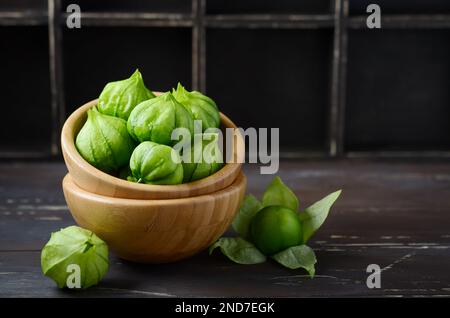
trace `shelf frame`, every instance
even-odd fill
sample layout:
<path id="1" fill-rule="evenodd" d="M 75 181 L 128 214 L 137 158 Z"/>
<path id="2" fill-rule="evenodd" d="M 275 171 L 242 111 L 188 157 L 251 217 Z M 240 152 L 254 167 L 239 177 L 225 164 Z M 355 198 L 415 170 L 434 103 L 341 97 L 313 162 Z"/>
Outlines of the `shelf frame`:
<path id="1" fill-rule="evenodd" d="M 449 158 L 450 149 L 442 151 L 347 151 L 344 144 L 345 126 L 345 114 L 347 79 L 348 30 L 366 28 L 366 15 L 349 15 L 349 0 L 330 0 L 330 12 L 318 14 L 207 14 L 207 0 L 191 0 L 191 12 L 181 13 L 131 12 L 81 12 L 82 27 L 108 26 L 113 27 L 158 27 L 190 28 L 192 33 L 192 88 L 207 93 L 206 64 L 207 60 L 206 43 L 206 29 L 211 28 L 242 29 L 332 29 L 333 34 L 329 81 L 330 98 L 327 112 L 328 118 L 326 148 L 323 152 L 299 150 L 279 153 L 281 157 L 292 158 L 314 158 L 318 157 L 329 158 L 353 157 L 372 158 Z M 59 158 L 61 153 L 59 142 L 59 136 L 65 117 L 63 46 L 63 30 L 68 14 L 63 10 L 61 0 L 48 0 L 48 10 L 0 11 L 0 27 L 9 26 L 48 26 L 50 86 L 52 129 L 50 150 L 39 152 L 22 152 L 0 151 L 0 159 L 20 159 L 37 158 L 50 159 Z M 450 29 L 450 14 L 382 14 L 382 28 L 397 29 Z"/>

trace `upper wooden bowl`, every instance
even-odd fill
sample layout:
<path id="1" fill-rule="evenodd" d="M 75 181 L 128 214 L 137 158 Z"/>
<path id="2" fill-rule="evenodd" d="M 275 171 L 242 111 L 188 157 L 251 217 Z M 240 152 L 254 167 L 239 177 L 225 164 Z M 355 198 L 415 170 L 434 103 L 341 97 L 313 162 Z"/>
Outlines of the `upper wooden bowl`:
<path id="1" fill-rule="evenodd" d="M 211 193 L 223 189 L 232 184 L 240 172 L 242 160 L 238 160 L 244 155 L 244 147 L 242 135 L 237 131 L 234 137 L 232 158 L 235 158 L 230 162 L 225 164 L 222 169 L 212 175 L 202 179 L 188 183 L 177 185 L 153 185 L 133 183 L 113 176 L 103 172 L 88 163 L 78 152 L 75 146 L 75 139 L 79 131 L 85 122 L 87 117 L 87 110 L 93 107 L 98 103 L 96 99 L 82 106 L 72 113 L 66 121 L 63 127 L 61 135 L 61 146 L 64 159 L 69 172 L 75 183 L 83 189 L 93 193 L 113 197 L 135 199 L 166 199 L 183 198 Z M 221 128 L 238 128 L 228 117 L 221 113 Z"/>
<path id="2" fill-rule="evenodd" d="M 188 198 L 164 200 L 138 200 L 107 197 L 85 191 L 76 185 L 69 174 L 63 179 L 63 190 L 69 209 L 77 223 L 82 227 L 92 231 L 105 241 L 113 252 L 123 259 L 137 262 L 152 263 L 160 263 L 176 261 L 193 255 L 209 246 L 223 234 L 232 221 L 244 196 L 246 188 L 246 178 L 241 172 L 236 180 L 226 188 L 214 193 Z"/>

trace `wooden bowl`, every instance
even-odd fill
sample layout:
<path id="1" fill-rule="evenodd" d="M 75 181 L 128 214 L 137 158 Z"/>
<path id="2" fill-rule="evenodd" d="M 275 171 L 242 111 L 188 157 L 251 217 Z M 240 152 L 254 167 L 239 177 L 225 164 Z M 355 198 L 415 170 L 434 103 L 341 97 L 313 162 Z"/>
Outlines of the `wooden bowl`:
<path id="1" fill-rule="evenodd" d="M 244 196 L 246 188 L 246 178 L 241 172 L 235 181 L 229 186 L 224 189 L 210 194 L 187 198 L 163 200 L 139 200 L 108 197 L 88 192 L 76 185 L 72 177 L 68 173 L 63 181 L 63 190 L 67 204 L 75 220 L 81 227 L 91 230 L 105 241 L 113 252 L 123 259 L 137 262 L 150 263 L 162 263 L 176 261 L 191 256 L 200 251 L 205 249 L 224 233 L 232 221 Z"/>
<path id="2" fill-rule="evenodd" d="M 105 173 L 91 165 L 79 154 L 75 146 L 75 139 L 79 131 L 85 122 L 87 117 L 87 110 L 93 107 L 98 103 L 96 99 L 82 106 L 72 113 L 66 121 L 63 127 L 61 135 L 61 144 L 63 156 L 67 167 L 71 176 L 76 184 L 89 192 L 112 197 L 135 199 L 166 199 L 183 198 L 211 193 L 218 191 L 232 184 L 238 175 L 241 169 L 240 158 L 244 157 L 244 145 L 242 135 L 237 131 L 234 138 L 232 153 L 234 159 L 231 163 L 226 163 L 223 168 L 214 174 L 203 179 L 184 184 L 176 185 L 155 185 L 141 184 L 129 182 Z M 221 113 L 221 121 L 222 129 L 227 128 L 238 128 L 228 117 Z"/>

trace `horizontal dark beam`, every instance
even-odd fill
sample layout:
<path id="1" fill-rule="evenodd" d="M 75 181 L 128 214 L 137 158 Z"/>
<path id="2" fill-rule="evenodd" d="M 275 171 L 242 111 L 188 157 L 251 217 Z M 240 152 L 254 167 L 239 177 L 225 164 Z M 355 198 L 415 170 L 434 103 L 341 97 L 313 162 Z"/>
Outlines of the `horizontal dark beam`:
<path id="1" fill-rule="evenodd" d="M 121 13 L 117 12 L 113 13 L 101 13 L 87 12 L 85 13 L 81 12 L 81 26 L 125 26 L 172 27 L 191 27 L 193 24 L 193 20 L 191 14 L 154 13 Z M 69 14 L 63 13 L 62 23 L 64 24 Z"/>
<path id="2" fill-rule="evenodd" d="M 401 29 L 402 28 L 416 29 L 433 28 L 450 28 L 450 15 L 448 14 L 414 15 L 391 15 L 381 14 L 381 28 Z M 368 16 L 355 16 L 348 19 L 348 27 L 354 29 L 366 29 L 367 25 L 366 21 Z"/>
<path id="3" fill-rule="evenodd" d="M 213 15 L 205 16 L 205 23 L 207 27 L 220 28 L 314 28 L 333 27 L 334 23 L 333 15 L 269 14 L 235 14 L 233 15 Z M 194 18 L 189 14 L 167 13 L 115 12 L 82 12 L 82 25 L 91 26 L 139 26 L 174 27 L 192 27 Z M 450 14 L 431 14 L 427 15 L 415 14 L 388 15 L 384 14 L 381 18 L 381 27 L 394 29 L 401 28 L 421 29 L 426 28 L 450 28 Z M 0 26 L 19 26 L 48 25 L 48 15 L 46 11 L 0 11 Z M 347 26 L 352 29 L 367 29 L 366 21 L 367 15 L 349 17 Z M 68 13 L 62 13 L 63 21 L 67 19 Z"/>
<path id="4" fill-rule="evenodd" d="M 236 14 L 234 15 L 215 15 L 205 16 L 205 26 L 213 28 L 313 28 L 334 27 L 334 15 L 303 15 L 293 14 L 289 15 L 257 14 Z"/>
<path id="5" fill-rule="evenodd" d="M 299 28 L 297 29 L 306 28 L 311 28 L 334 27 L 334 15 L 310 15 L 290 14 L 286 15 L 282 14 L 236 14 L 230 15 L 211 15 L 205 17 L 205 23 L 207 27 L 218 28 Z"/>
<path id="6" fill-rule="evenodd" d="M 48 16 L 47 12 L 43 11 L 27 11 L 1 12 L 0 10 L 0 26 L 31 26 L 48 25 Z"/>
<path id="7" fill-rule="evenodd" d="M 311 159 L 318 158 L 326 158 L 330 157 L 329 152 L 325 150 L 323 151 L 283 151 L 281 150 L 279 154 L 279 158 L 282 159 L 306 159 L 313 158 Z"/>
<path id="8" fill-rule="evenodd" d="M 409 158 L 450 158 L 450 151 L 351 151 L 344 154 L 348 158 L 404 158 L 402 159 Z"/>
<path id="9" fill-rule="evenodd" d="M 52 158 L 52 155 L 50 151 L 44 151 L 40 152 L 32 151 L 0 151 L 0 160 L 17 159 L 48 159 Z"/>

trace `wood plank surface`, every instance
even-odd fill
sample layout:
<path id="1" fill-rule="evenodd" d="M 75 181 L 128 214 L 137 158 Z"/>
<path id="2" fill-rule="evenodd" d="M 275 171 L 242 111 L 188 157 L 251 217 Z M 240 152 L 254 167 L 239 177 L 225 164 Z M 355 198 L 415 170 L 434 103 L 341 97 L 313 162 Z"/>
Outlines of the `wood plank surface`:
<path id="1" fill-rule="evenodd" d="M 332 191 L 342 187 L 343 193 L 333 209 L 326 223 L 311 241 L 311 246 L 315 249 L 318 260 L 316 279 L 309 279 L 304 271 L 286 269 L 270 261 L 264 264 L 247 266 L 234 264 L 217 252 L 210 256 L 204 252 L 185 261 L 163 265 L 143 265 L 128 263 L 111 255 L 111 269 L 100 285 L 81 292 L 58 290 L 51 280 L 42 275 L 40 267 L 40 250 L 49 238 L 51 232 L 74 223 L 65 204 L 60 183 L 67 170 L 62 163 L 0 163 L 0 297 L 105 297 L 184 297 L 306 297 L 371 296 L 450 297 L 450 175 L 450 165 L 446 163 L 429 163 L 369 162 L 358 160 L 344 161 L 294 162 L 281 162 L 279 175 L 299 195 L 301 207 L 305 207 Z M 258 165 L 246 165 L 245 170 L 249 182 L 248 191 L 259 197 L 273 176 L 260 175 Z M 380 289 L 368 289 L 366 267 L 371 263 L 379 264 L 382 269 Z M 234 235 L 230 230 L 226 235 Z"/>

